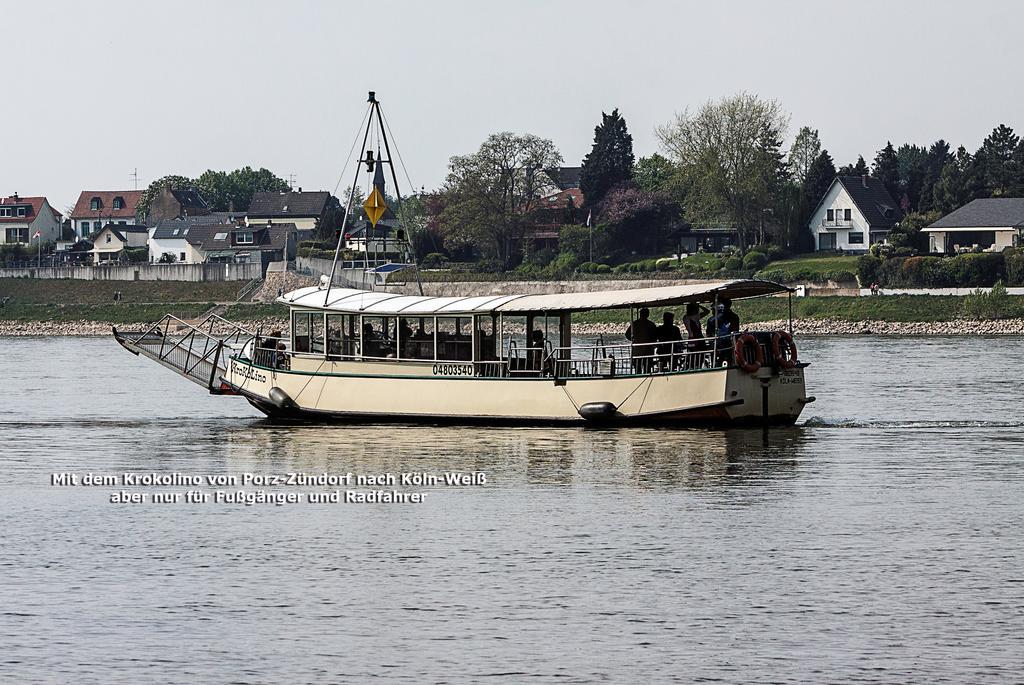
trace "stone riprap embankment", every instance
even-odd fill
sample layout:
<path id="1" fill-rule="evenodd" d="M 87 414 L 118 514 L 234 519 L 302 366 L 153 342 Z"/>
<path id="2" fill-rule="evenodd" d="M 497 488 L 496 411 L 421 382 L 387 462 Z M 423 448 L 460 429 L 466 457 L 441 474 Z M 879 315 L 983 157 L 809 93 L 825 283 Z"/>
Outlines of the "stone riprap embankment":
<path id="1" fill-rule="evenodd" d="M 1024 319 L 1011 319 L 984 321 L 968 320 L 955 320 L 944 322 L 916 322 L 846 321 L 834 319 L 794 319 L 794 332 L 799 335 L 815 335 L 826 336 L 867 334 L 913 336 L 974 335 L 1024 335 Z M 99 336 L 111 334 L 111 324 L 86 321 L 70 322 L 58 322 L 6 321 L 0 320 L 0 336 Z M 574 323 L 574 332 L 583 335 L 622 335 L 628 322 L 611 323 Z M 245 329 L 265 333 L 287 330 L 287 319 L 259 319 L 236 321 Z M 749 328 L 756 330 L 777 330 L 787 327 L 787 320 L 750 323 Z M 118 330 L 131 331 L 146 330 L 153 323 L 117 324 Z"/>

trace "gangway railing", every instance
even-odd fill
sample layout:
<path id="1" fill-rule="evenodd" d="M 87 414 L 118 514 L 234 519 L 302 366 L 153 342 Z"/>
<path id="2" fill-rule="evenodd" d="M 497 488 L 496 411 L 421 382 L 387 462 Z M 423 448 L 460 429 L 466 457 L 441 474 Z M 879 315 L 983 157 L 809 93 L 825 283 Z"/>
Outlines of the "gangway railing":
<path id="1" fill-rule="evenodd" d="M 151 359 L 215 393 L 220 391 L 219 377 L 226 372 L 229 353 L 240 349 L 256 335 L 240 325 L 213 314 L 194 325 L 168 314 L 149 328 L 139 331 L 119 331 L 114 327 L 113 334 L 120 344 L 130 351 Z"/>

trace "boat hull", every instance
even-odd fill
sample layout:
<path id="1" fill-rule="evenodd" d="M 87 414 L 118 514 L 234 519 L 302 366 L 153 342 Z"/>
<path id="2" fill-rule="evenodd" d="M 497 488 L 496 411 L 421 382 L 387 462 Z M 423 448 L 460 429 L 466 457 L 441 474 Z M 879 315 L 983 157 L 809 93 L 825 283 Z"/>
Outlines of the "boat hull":
<path id="1" fill-rule="evenodd" d="M 408 365 L 318 361 L 315 365 L 299 363 L 287 371 L 258 366 L 243 358 L 232 357 L 223 380 L 225 389 L 243 396 L 255 407 L 273 419 L 327 422 L 391 421 L 395 422 L 542 425 L 546 424 L 635 425 L 700 425 L 755 424 L 784 425 L 795 423 L 807 401 L 802 365 L 788 371 L 764 367 L 752 375 L 732 366 L 655 375 L 555 380 L 551 378 L 487 378 L 444 375 L 459 372 L 457 365 Z M 581 416 L 581 407 L 595 404 L 610 405 L 614 410 L 601 417 Z"/>

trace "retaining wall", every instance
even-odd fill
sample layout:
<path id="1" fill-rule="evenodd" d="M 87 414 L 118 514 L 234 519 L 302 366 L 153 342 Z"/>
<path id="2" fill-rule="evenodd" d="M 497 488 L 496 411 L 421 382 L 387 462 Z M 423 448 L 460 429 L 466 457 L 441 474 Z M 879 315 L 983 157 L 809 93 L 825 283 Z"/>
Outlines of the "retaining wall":
<path id="1" fill-rule="evenodd" d="M 137 264 L 106 266 L 74 266 L 27 268 L 0 268 L 0 278 L 25 278 L 126 281 L 177 281 L 198 282 L 221 281 L 246 281 L 261 277 L 261 263 L 229 264 Z"/>

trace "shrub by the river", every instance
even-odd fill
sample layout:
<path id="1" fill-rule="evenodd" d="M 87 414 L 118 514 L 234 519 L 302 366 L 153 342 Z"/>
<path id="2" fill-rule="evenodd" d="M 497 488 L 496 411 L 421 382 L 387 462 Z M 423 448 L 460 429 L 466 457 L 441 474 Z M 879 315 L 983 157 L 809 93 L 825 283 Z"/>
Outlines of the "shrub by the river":
<path id="1" fill-rule="evenodd" d="M 978 319 L 998 319 L 1005 318 L 1009 315 L 1011 304 L 1010 297 L 1002 281 L 997 281 L 988 293 L 979 288 L 963 298 L 963 313 L 967 318 Z"/>

